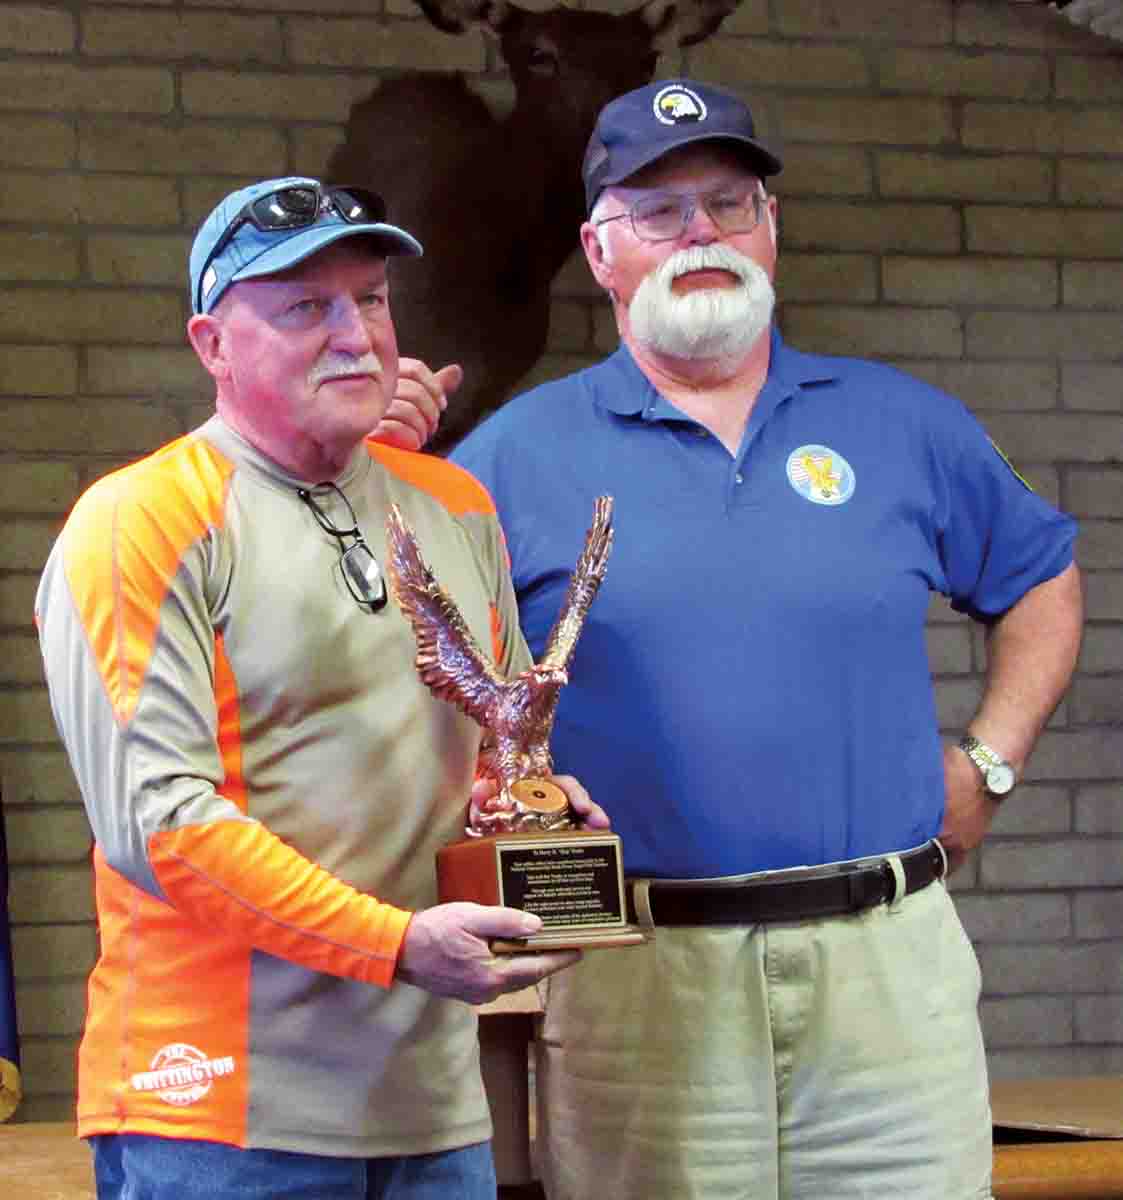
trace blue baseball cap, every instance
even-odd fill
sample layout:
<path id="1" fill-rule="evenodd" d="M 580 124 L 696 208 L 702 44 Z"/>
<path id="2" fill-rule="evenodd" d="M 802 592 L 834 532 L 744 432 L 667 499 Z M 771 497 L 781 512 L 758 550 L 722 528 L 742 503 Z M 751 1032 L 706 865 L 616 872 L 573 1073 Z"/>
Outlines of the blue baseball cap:
<path id="1" fill-rule="evenodd" d="M 252 184 L 229 194 L 213 209 L 196 234 L 190 254 L 189 266 L 192 312 L 208 313 L 233 282 L 280 273 L 343 238 L 361 235 L 376 238 L 383 254 L 421 255 L 423 246 L 407 232 L 385 221 L 385 205 L 378 195 L 361 188 L 338 187 L 305 177 L 283 177 Z"/>
<path id="2" fill-rule="evenodd" d="M 742 153 L 759 178 L 781 172 L 783 162 L 756 138 L 753 118 L 747 105 L 736 95 L 689 79 L 660 80 L 629 92 L 608 103 L 601 111 L 585 153 L 582 172 L 589 212 L 605 187 L 621 182 L 673 150 L 689 144 L 713 140 L 726 142 Z"/>

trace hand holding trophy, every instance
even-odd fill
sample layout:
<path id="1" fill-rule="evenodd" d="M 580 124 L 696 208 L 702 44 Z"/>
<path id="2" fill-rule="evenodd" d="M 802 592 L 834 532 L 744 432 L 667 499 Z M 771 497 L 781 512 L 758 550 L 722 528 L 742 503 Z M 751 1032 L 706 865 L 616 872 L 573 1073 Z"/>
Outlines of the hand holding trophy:
<path id="1" fill-rule="evenodd" d="M 450 595 L 439 586 L 395 504 L 388 515 L 389 574 L 396 599 L 413 628 L 417 644 L 416 666 L 420 677 L 434 695 L 456 705 L 485 730 L 480 770 L 497 784 L 494 796 L 472 812 L 465 838 L 442 849 L 436 858 L 440 901 L 463 900 L 521 908 L 541 916 L 543 931 L 525 940 L 493 944 L 494 949 L 506 952 L 638 944 L 645 935 L 626 921 L 620 839 L 609 831 L 580 829 L 563 790 L 548 778 L 553 772 L 549 741 L 560 691 L 586 615 L 603 578 L 613 538 L 611 497 L 596 499 L 593 521 L 541 661 L 509 681 L 500 677 L 477 644 Z"/>

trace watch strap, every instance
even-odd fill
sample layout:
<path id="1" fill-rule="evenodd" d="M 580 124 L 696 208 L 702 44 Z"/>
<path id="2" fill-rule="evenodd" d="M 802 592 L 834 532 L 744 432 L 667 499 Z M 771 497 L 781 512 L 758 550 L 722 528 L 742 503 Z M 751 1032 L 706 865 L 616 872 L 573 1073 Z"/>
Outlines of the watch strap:
<path id="1" fill-rule="evenodd" d="M 1012 765 L 995 750 L 973 735 L 966 732 L 959 740 L 958 745 L 977 767 L 981 773 L 987 790 L 997 795 L 1007 795 L 1014 785 L 1015 779 Z M 996 790 L 990 786 L 992 771 L 1000 771 L 1005 775 L 1008 771 L 1009 785 Z"/>

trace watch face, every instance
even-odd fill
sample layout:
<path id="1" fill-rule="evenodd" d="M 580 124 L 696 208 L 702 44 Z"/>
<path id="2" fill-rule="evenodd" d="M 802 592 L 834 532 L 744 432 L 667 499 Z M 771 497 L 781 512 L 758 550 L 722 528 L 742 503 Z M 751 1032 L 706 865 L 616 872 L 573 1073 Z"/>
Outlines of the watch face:
<path id="1" fill-rule="evenodd" d="M 987 790 L 996 795 L 1005 795 L 1013 788 L 1015 781 L 1014 772 L 1010 766 L 1005 763 L 988 767 L 986 774 L 986 784 Z"/>

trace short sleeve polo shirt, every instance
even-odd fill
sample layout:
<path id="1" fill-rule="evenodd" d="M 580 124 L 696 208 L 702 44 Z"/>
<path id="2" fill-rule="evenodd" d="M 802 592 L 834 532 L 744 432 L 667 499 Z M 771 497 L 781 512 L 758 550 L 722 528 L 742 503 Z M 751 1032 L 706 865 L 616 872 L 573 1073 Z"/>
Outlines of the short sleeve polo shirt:
<path id="1" fill-rule="evenodd" d="M 469 436 L 452 456 L 491 490 L 508 540 L 523 630 L 537 658 L 560 607 L 598 495 L 615 497 L 615 542 L 604 583 L 591 609 L 558 708 L 553 741 L 557 769 L 575 774 L 609 813 L 624 845 L 628 873 L 697 878 L 828 862 L 915 845 L 937 833 L 943 808 L 942 756 L 924 633 L 931 591 L 983 620 L 1000 615 L 1030 589 L 1070 564 L 1076 524 L 1028 489 L 959 400 L 892 368 L 867 361 L 808 355 L 791 349 L 774 332 L 769 373 L 736 456 L 653 388 L 624 347 L 600 364 L 516 398 Z"/>

